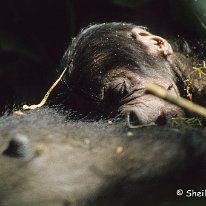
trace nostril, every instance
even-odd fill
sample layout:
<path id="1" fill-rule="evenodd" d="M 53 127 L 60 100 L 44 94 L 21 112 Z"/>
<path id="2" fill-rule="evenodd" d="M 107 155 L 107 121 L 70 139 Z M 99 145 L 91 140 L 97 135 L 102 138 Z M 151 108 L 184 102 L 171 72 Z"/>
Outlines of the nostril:
<path id="1" fill-rule="evenodd" d="M 136 125 L 141 124 L 141 123 L 137 115 L 134 111 L 130 111 L 127 116 L 128 118 L 128 124 L 131 125 Z"/>
<path id="2" fill-rule="evenodd" d="M 156 124 L 160 126 L 161 125 L 167 124 L 166 123 L 166 116 L 164 112 L 162 111 L 155 122 Z"/>

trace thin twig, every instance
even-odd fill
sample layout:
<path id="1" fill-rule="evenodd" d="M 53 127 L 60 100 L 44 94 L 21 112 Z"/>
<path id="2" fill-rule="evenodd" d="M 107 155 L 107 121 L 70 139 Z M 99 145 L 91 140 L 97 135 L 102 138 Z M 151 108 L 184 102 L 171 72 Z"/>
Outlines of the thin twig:
<path id="1" fill-rule="evenodd" d="M 206 119 L 206 108 L 203 107 L 188 100 L 179 96 L 175 96 L 168 93 L 168 91 L 163 89 L 155 84 L 151 83 L 149 83 L 146 87 L 146 91 L 147 91 L 158 97 L 159 97 L 165 100 L 181 107 L 184 109 L 188 110 L 188 111 L 196 114 L 202 117 L 205 117 Z"/>
<path id="2" fill-rule="evenodd" d="M 23 105 L 23 110 L 33 110 L 37 108 L 42 107 L 46 102 L 49 96 L 53 89 L 54 89 L 61 79 L 66 71 L 68 67 L 65 67 L 59 78 L 57 79 L 49 89 L 39 104 L 29 105 L 31 106 L 27 105 Z"/>

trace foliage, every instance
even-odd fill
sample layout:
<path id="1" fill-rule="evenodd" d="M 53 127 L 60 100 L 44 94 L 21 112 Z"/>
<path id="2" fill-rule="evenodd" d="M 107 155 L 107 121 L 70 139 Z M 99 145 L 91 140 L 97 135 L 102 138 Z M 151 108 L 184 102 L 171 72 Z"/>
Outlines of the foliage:
<path id="1" fill-rule="evenodd" d="M 192 100 L 192 93 L 190 91 L 193 85 L 193 79 L 195 79 L 198 74 L 200 80 L 203 77 L 201 76 L 206 76 L 206 74 L 204 70 L 206 70 L 206 64 L 204 60 L 202 66 L 201 64 L 196 66 L 195 68 L 194 66 L 192 71 L 184 82 L 186 86 L 185 85 L 185 90 L 188 98 L 191 102 Z"/>
<path id="2" fill-rule="evenodd" d="M 174 118 L 170 119 L 172 120 L 171 124 L 172 122 L 172 126 L 176 126 L 181 127 L 190 126 L 199 127 L 203 126 L 203 118 L 195 117 L 191 117 L 193 118 Z"/>
<path id="3" fill-rule="evenodd" d="M 151 1 L 152 0 L 112 0 L 113 3 L 119 5 L 132 8 L 135 7 L 141 6 L 142 5 Z"/>

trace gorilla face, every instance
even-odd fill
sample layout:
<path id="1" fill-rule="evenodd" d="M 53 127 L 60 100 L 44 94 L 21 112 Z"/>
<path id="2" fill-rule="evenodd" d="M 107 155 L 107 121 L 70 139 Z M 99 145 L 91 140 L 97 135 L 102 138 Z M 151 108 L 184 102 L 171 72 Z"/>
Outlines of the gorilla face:
<path id="1" fill-rule="evenodd" d="M 154 83 L 164 88 L 174 95 L 178 96 L 180 95 L 177 82 L 181 77 L 181 71 L 184 69 L 178 68 L 176 63 L 178 58 L 174 52 L 171 46 L 166 40 L 147 31 L 146 28 L 126 23 L 109 23 L 105 24 L 100 24 L 91 26 L 82 31 L 73 41 L 71 45 L 65 54 L 62 61 L 64 66 L 69 64 L 70 68 L 64 80 L 68 85 L 72 93 L 76 93 L 77 97 L 81 97 L 83 105 L 89 104 L 87 108 L 88 112 L 98 111 L 100 115 L 115 113 L 119 113 L 127 116 L 129 120 L 137 124 L 147 124 L 151 123 L 164 124 L 172 117 L 183 116 L 184 114 L 180 108 L 171 104 L 152 95 L 145 93 L 145 87 L 150 82 Z"/>

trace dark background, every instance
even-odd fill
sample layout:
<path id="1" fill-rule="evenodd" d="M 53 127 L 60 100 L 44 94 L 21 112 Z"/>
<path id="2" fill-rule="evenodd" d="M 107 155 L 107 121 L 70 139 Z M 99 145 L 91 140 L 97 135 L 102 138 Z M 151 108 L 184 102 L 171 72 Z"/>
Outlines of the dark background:
<path id="1" fill-rule="evenodd" d="M 58 75 L 56 71 L 59 66 L 60 60 L 71 40 L 81 29 L 91 23 L 100 22 L 123 21 L 132 22 L 138 25 L 143 25 L 148 27 L 152 32 L 165 37 L 174 38 L 178 37 L 190 40 L 196 38 L 205 38 L 204 20 L 206 20 L 204 16 L 205 7 L 202 6 L 205 0 L 181 0 L 177 1 L 173 0 L 52 0 L 8 0 L 4 1 L 0 0 L 0 112 L 2 113 L 9 108 L 20 105 L 24 103 L 38 103 L 44 95 L 47 90 L 56 79 Z"/>

